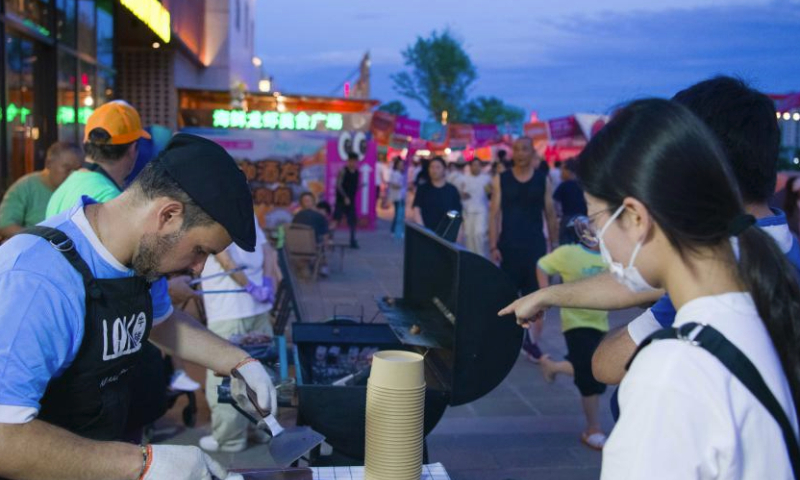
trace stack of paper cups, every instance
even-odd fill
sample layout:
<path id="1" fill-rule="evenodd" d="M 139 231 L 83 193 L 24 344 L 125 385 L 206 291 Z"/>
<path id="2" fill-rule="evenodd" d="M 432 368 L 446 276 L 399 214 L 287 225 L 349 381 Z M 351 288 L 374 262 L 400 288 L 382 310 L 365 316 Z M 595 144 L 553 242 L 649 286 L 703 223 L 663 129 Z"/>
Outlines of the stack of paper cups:
<path id="1" fill-rule="evenodd" d="M 365 480 L 420 480 L 422 465 L 425 387 L 424 374 L 424 358 L 419 354 L 403 351 L 382 351 L 374 354 L 367 391 L 366 422 Z"/>

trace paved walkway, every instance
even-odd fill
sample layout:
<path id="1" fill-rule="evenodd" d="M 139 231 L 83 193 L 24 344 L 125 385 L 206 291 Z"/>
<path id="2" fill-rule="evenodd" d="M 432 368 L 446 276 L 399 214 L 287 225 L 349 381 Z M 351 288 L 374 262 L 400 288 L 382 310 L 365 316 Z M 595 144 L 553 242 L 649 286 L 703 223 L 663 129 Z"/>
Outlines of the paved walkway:
<path id="1" fill-rule="evenodd" d="M 545 383 L 537 367 L 522 356 L 503 383 L 491 393 L 471 404 L 448 409 L 444 417 L 428 438 L 430 461 L 444 463 L 453 480 L 578 480 L 598 478 L 601 455 L 580 443 L 579 436 L 584 426 L 579 396 L 570 379 L 560 378 L 552 384 Z M 340 314 L 352 314 L 364 307 L 365 320 L 369 321 L 377 312 L 373 298 L 385 295 L 401 296 L 402 292 L 402 244 L 389 236 L 387 223 L 380 221 L 378 231 L 360 233 L 361 250 L 347 250 L 343 270 L 338 272 L 338 259 L 334 259 L 331 276 L 315 283 L 301 282 L 300 291 L 306 321 L 320 321 L 332 317 L 335 309 Z M 170 437 L 169 443 L 194 443 L 209 431 L 207 409 L 200 394 L 201 411 L 197 429 L 184 429 L 179 426 L 182 400 L 159 425 L 162 434 Z M 238 454 L 226 454 L 217 456 L 226 465 L 239 467 L 266 466 L 270 460 L 265 446 L 256 446 Z M 550 311 L 546 323 L 542 348 L 556 358 L 562 358 L 566 350 L 556 311 Z M 604 428 L 610 430 L 612 423 L 608 410 L 608 392 L 601 401 Z M 617 325 L 636 314 L 632 311 L 612 315 L 612 325 Z M 292 422 L 293 410 L 282 412 L 284 422 Z M 199 379 L 204 377 L 193 370 L 193 376 Z"/>

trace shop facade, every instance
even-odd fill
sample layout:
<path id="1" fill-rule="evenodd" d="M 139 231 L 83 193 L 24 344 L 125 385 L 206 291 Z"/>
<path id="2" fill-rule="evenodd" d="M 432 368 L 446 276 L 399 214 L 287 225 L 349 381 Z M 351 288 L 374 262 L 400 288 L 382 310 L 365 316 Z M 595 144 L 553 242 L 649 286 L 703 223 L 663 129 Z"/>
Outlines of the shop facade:
<path id="1" fill-rule="evenodd" d="M 26 173 L 42 168 L 47 147 L 56 140 L 77 141 L 82 133 L 82 125 L 95 106 L 113 98 L 115 86 L 114 53 L 114 34 L 115 12 L 118 7 L 113 0 L 4 0 L 0 5 L 0 55 L 4 60 L 4 70 L 0 78 L 0 114 L 0 190 Z"/>
<path id="2" fill-rule="evenodd" d="M 0 197 L 10 184 L 23 175 L 43 167 L 47 148 L 55 141 L 82 142 L 85 122 L 95 108 L 112 99 L 125 99 L 139 110 L 144 125 L 159 125 L 175 130 L 178 126 L 178 87 L 200 83 L 203 87 L 225 90 L 237 83 L 248 89 L 256 89 L 258 80 L 252 61 L 255 8 L 255 0 L 0 0 L 0 56 L 5 66 L 0 75 Z M 239 52 L 239 57 L 232 59 L 230 51 Z"/>

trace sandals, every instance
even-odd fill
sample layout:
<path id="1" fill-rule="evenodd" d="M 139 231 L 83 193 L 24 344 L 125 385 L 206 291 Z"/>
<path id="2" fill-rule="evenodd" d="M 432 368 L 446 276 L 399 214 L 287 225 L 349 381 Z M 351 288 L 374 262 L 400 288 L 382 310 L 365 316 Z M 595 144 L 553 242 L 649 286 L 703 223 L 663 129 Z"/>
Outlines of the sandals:
<path id="1" fill-rule="evenodd" d="M 607 440 L 607 437 L 604 433 L 600 432 L 591 433 L 583 432 L 581 436 L 581 440 L 585 445 L 594 450 L 601 451 L 603 448 Z"/>

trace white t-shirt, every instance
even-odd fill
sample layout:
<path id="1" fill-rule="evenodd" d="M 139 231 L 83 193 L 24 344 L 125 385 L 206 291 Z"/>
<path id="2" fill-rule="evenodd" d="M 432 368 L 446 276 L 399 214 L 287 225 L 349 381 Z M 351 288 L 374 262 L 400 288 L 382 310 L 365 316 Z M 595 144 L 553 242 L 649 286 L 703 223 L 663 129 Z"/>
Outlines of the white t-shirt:
<path id="1" fill-rule="evenodd" d="M 679 340 L 656 341 L 639 353 L 619 388 L 620 418 L 604 447 L 601 480 L 650 479 L 730 479 L 755 480 L 792 478 L 792 471 L 786 447 L 778 424 L 766 409 L 726 367 L 704 349 Z M 748 356 L 786 413 L 797 435 L 797 419 L 789 387 L 771 340 L 749 293 L 730 293 L 699 298 L 686 303 L 676 314 L 675 327 L 692 322 L 711 325 Z"/>
<path id="2" fill-rule="evenodd" d="M 462 193 L 468 193 L 469 199 L 462 199 L 462 204 L 464 212 L 469 213 L 476 213 L 488 211 L 489 205 L 488 196 L 486 192 L 487 186 L 491 184 L 491 176 L 481 173 L 477 176 L 470 173 L 463 175 L 460 179 L 460 183 L 456 185 Z"/>
<path id="3" fill-rule="evenodd" d="M 209 294 L 203 296 L 208 323 L 220 321 L 239 319 L 266 313 L 272 308 L 272 304 L 256 302 L 247 292 L 241 293 L 219 294 Z M 267 243 L 266 237 L 256 221 L 256 244 L 254 252 L 247 252 L 232 243 L 226 251 L 237 266 L 245 266 L 244 273 L 250 281 L 257 285 L 263 284 L 264 247 Z M 244 288 L 228 275 L 207 280 L 202 282 L 202 289 L 211 291 L 218 290 L 234 290 Z M 207 260 L 202 276 L 208 276 L 224 271 L 222 266 L 212 254 Z"/>
<path id="4" fill-rule="evenodd" d="M 446 181 L 451 184 L 455 186 L 459 185 L 461 180 L 464 176 L 464 173 L 458 170 L 454 170 L 446 174 Z"/>
<path id="5" fill-rule="evenodd" d="M 397 170 L 392 170 L 390 173 L 388 192 L 388 200 L 391 202 L 395 202 L 403 200 L 405 198 L 406 194 L 405 178 L 402 172 Z"/>

